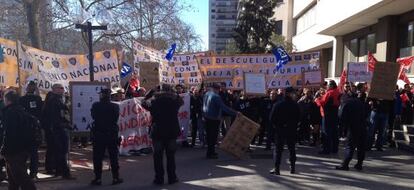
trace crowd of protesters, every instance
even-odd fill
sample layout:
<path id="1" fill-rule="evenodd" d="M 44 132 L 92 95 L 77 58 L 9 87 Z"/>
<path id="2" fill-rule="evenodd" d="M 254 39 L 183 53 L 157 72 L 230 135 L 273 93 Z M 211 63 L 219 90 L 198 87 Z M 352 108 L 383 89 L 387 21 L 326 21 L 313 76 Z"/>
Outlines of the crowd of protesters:
<path id="1" fill-rule="evenodd" d="M 367 97 L 367 85 L 363 83 L 346 83 L 340 87 L 333 81 L 328 81 L 320 89 L 308 88 L 296 89 L 292 88 L 269 90 L 265 96 L 251 96 L 240 90 L 228 90 L 222 83 L 188 88 L 181 85 L 174 86 L 164 85 L 148 90 L 129 84 L 122 88 L 106 89 L 101 91 L 101 100 L 93 105 L 91 115 L 95 122 L 92 128 L 93 155 L 95 178 L 90 184 L 101 185 L 102 161 L 106 148 L 109 152 L 114 185 L 124 182 L 119 176 L 118 153 L 119 142 L 117 121 L 119 116 L 119 107 L 110 101 L 117 102 L 130 98 L 143 97 L 142 105 L 151 112 L 153 123 L 151 127 L 151 135 L 153 142 L 155 178 L 154 184 L 164 184 L 163 154 L 166 153 L 168 181 L 171 185 L 179 181 L 175 173 L 175 162 L 176 140 L 179 135 L 180 127 L 176 116 L 183 102 L 178 94 L 188 92 L 191 96 L 190 106 L 191 112 L 191 137 L 182 143 L 183 147 L 207 146 L 206 159 L 217 159 L 218 155 L 215 150 L 220 134 L 223 138 L 238 114 L 242 114 L 260 124 L 260 130 L 251 143 L 269 150 L 274 146 L 275 164 L 270 174 L 280 175 L 279 167 L 281 155 L 286 144 L 290 152 L 291 173 L 295 173 L 296 151 L 296 144 L 320 147 L 319 155 L 338 154 L 340 140 L 347 140 L 344 160 L 337 170 L 348 170 L 354 151 L 357 150 L 358 161 L 354 168 L 361 171 L 366 151 L 370 151 L 374 148 L 382 152 L 385 145 L 394 146 L 392 131 L 401 124 L 413 124 L 414 105 L 413 88 L 408 84 L 402 89 L 396 87 L 394 100 L 380 100 Z M 76 179 L 70 174 L 69 161 L 70 137 L 69 98 L 62 85 L 54 84 L 44 100 L 40 97 L 35 83 L 31 81 L 27 86 L 25 95 L 20 97 L 15 89 L 1 89 L 0 111 L 0 130 L 1 154 L 0 167 L 6 167 L 10 189 L 36 189 L 33 180 L 37 177 L 39 160 L 38 151 L 42 141 L 46 143 L 45 166 L 46 173 L 68 179 Z M 26 160 L 30 160 L 29 173 L 26 172 Z M 1 173 L 0 178 L 6 178 Z"/>

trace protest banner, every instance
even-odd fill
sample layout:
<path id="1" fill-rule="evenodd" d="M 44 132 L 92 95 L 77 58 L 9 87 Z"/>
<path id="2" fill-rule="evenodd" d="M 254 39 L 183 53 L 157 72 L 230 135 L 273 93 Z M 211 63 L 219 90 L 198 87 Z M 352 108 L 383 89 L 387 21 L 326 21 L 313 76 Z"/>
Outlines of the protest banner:
<path id="1" fill-rule="evenodd" d="M 134 42 L 134 47 L 133 45 L 134 53 L 134 57 L 135 63 L 144 62 L 152 62 L 161 63 L 162 61 L 167 62 L 164 57 L 166 55 L 160 51 L 157 50 L 149 47 L 147 47 L 142 44 L 138 42 Z"/>
<path id="2" fill-rule="evenodd" d="M 368 97 L 386 100 L 393 100 L 394 98 L 395 87 L 397 83 L 398 75 L 400 71 L 400 65 L 396 63 L 386 62 L 377 62 L 374 70 L 370 90 L 368 94 Z"/>
<path id="3" fill-rule="evenodd" d="M 3 54 L 3 59 L 0 63 L 0 86 L 9 86 L 18 87 L 19 85 L 17 80 L 18 78 L 18 68 L 17 59 L 16 42 L 13 41 L 0 38 L 0 45 L 1 49 L 0 50 Z"/>
<path id="4" fill-rule="evenodd" d="M 321 70 L 316 70 L 312 71 L 306 71 L 302 73 L 302 86 L 305 87 L 320 87 L 323 82 L 324 79 L 323 78 Z"/>
<path id="5" fill-rule="evenodd" d="M 184 93 L 179 96 L 183 99 L 184 103 L 180 108 L 179 110 L 178 117 L 179 122 L 181 131 L 180 135 L 177 141 L 181 142 L 182 141 L 186 141 L 189 132 L 190 124 L 190 100 L 191 98 L 189 93 Z"/>
<path id="6" fill-rule="evenodd" d="M 261 73 L 245 73 L 244 76 L 244 81 L 245 93 L 248 95 L 265 95 L 266 93 L 266 85 L 265 74 Z"/>
<path id="7" fill-rule="evenodd" d="M 347 72 L 347 81 L 352 82 L 371 82 L 372 77 L 372 73 L 368 71 L 368 63 L 366 62 L 350 62 L 348 63 Z"/>
<path id="8" fill-rule="evenodd" d="M 196 85 L 201 84 L 202 79 L 199 67 L 197 61 L 197 56 L 203 56 L 206 54 L 203 52 L 199 53 L 189 54 L 174 55 L 171 61 L 167 62 L 162 62 L 160 65 L 160 79 L 161 83 L 169 84 L 174 85 L 180 84 L 187 85 Z"/>
<path id="9" fill-rule="evenodd" d="M 120 148 L 119 150 L 121 155 L 128 155 L 129 151 L 134 150 L 138 150 L 146 148 L 150 148 L 152 145 L 152 141 L 149 134 L 149 130 L 151 123 L 151 119 L 150 112 L 146 110 L 142 107 L 140 102 L 143 98 L 134 98 L 118 102 L 114 102 L 119 105 L 120 109 L 120 113 L 118 122 L 119 130 L 119 135 L 121 138 Z"/>
<path id="10" fill-rule="evenodd" d="M 91 116 L 91 110 L 93 103 L 98 102 L 100 97 L 99 93 L 103 89 L 110 89 L 110 82 L 84 82 L 69 82 L 70 93 L 71 101 L 71 116 L 72 124 L 74 131 L 79 132 L 85 132 L 90 130 L 92 126 L 93 120 Z"/>
<path id="11" fill-rule="evenodd" d="M 141 62 L 139 63 L 140 71 L 139 78 L 140 82 L 140 86 L 143 87 L 148 90 L 152 89 L 159 85 L 160 82 L 159 77 L 159 63 L 151 62 Z"/>
<path id="12" fill-rule="evenodd" d="M 276 59 L 273 54 L 234 55 L 221 55 L 199 56 L 197 58 L 204 82 L 208 83 L 217 82 L 225 83 L 228 89 L 244 89 L 243 76 L 244 72 L 259 73 L 264 73 L 266 76 L 266 86 L 269 88 L 283 88 L 291 86 L 296 87 L 301 86 L 302 72 L 315 70 L 319 69 L 319 60 L 320 52 L 306 52 L 302 53 L 295 53 L 291 54 L 292 60 L 277 72 L 276 65 Z"/>
<path id="13" fill-rule="evenodd" d="M 260 125 L 251 120 L 245 116 L 240 114 L 241 115 L 238 115 L 228 131 L 225 137 L 220 145 L 220 148 L 225 151 L 238 158 L 241 158 L 248 148 L 252 140 L 260 127 Z"/>
<path id="14" fill-rule="evenodd" d="M 17 48 L 19 64 L 19 81 L 21 86 L 25 86 L 26 83 L 32 80 L 36 82 L 39 88 L 43 92 L 47 92 L 51 90 L 51 86 L 55 83 L 61 83 L 67 92 L 69 89 L 69 81 L 89 81 L 89 63 L 88 56 L 84 55 L 61 55 L 43 51 L 18 43 Z M 94 66 L 95 80 L 101 82 L 110 82 L 112 86 L 120 86 L 120 81 L 119 68 L 116 50 L 106 50 L 108 51 L 94 52 Z"/>

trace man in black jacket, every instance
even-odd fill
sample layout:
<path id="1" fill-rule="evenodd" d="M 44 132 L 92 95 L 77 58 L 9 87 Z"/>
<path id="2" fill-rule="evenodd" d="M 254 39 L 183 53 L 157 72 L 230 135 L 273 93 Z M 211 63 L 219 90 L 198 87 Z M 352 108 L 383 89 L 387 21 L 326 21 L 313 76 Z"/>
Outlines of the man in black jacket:
<path id="1" fill-rule="evenodd" d="M 143 107 L 150 111 L 153 122 L 151 132 L 151 136 L 153 143 L 154 154 L 153 157 L 154 161 L 155 177 L 154 184 L 161 185 L 164 183 L 164 176 L 163 157 L 164 151 L 166 152 L 167 162 L 167 171 L 169 184 L 173 184 L 179 181 L 175 172 L 175 154 L 177 147 L 176 141 L 180 133 L 180 129 L 179 122 L 177 117 L 179 109 L 184 103 L 181 97 L 172 91 L 171 86 L 163 84 L 161 88 L 161 92 L 155 93 L 154 97 L 149 100 L 146 98 L 142 104 Z"/>
<path id="2" fill-rule="evenodd" d="M 106 150 L 108 150 L 111 166 L 113 180 L 112 184 L 114 185 L 122 183 L 123 181 L 119 176 L 119 166 L 118 159 L 119 149 L 118 151 L 119 144 L 118 135 L 119 129 L 118 125 L 119 111 L 119 105 L 110 102 L 111 90 L 109 89 L 102 89 L 100 93 L 100 101 L 96 102 L 92 105 L 91 114 L 94 124 L 92 128 L 93 144 L 93 158 L 95 178 L 91 183 L 93 185 L 101 185 L 102 167 L 102 163 L 104 156 Z"/>
<path id="3" fill-rule="evenodd" d="M 347 129 L 347 141 L 348 139 L 345 156 L 343 163 L 342 162 L 341 166 L 337 166 L 336 169 L 341 170 L 349 170 L 348 164 L 352 160 L 355 149 L 357 149 L 358 159 L 358 163 L 353 167 L 358 170 L 362 170 L 362 166 L 365 155 L 365 146 L 367 134 L 367 130 L 365 126 L 365 123 L 367 116 L 368 111 L 364 105 L 357 97 L 353 96 L 344 101 L 341 106 L 342 108 L 339 114 L 340 121 L 343 126 Z"/>
<path id="4" fill-rule="evenodd" d="M 24 108 L 19 105 L 19 97 L 17 93 L 13 91 L 9 91 L 4 97 L 6 106 L 3 110 L 4 143 L 2 147 L 1 154 L 5 157 L 7 170 L 9 181 L 9 189 L 17 189 L 21 188 L 27 190 L 32 190 L 36 189 L 35 185 L 27 173 L 26 162 L 30 154 L 32 143 L 33 137 L 32 139 L 31 122 L 28 116 L 29 114 L 25 113 Z"/>
<path id="5" fill-rule="evenodd" d="M 41 118 L 41 113 L 43 105 L 43 103 L 41 97 L 35 93 L 37 89 L 36 83 L 34 81 L 30 81 L 27 86 L 26 91 L 26 95 L 20 98 L 20 105 L 24 107 L 25 110 L 37 119 L 40 120 Z M 39 148 L 41 142 L 41 138 L 40 137 L 39 141 L 33 143 L 30 155 L 30 174 L 31 178 L 35 178 L 37 177 L 38 169 L 38 164 L 39 160 L 38 155 L 38 146 Z M 37 133 L 35 134 L 41 134 L 41 132 L 40 131 L 36 131 Z M 41 128 L 37 129 L 36 130 L 40 130 L 40 129 Z"/>
<path id="6" fill-rule="evenodd" d="M 63 96 L 64 92 L 64 87 L 60 84 L 54 84 L 52 87 L 52 94 L 46 99 L 43 114 L 46 119 L 42 119 L 46 129 L 50 130 L 53 141 L 53 151 L 56 163 L 56 176 L 62 176 L 63 179 L 74 179 L 70 173 L 68 156 L 69 152 L 69 131 L 71 128 L 69 118 L 69 108 L 64 102 Z"/>
<path id="7" fill-rule="evenodd" d="M 285 143 L 287 144 L 290 154 L 290 159 L 291 173 L 294 174 L 295 173 L 296 151 L 295 153 L 296 133 L 300 119 L 300 114 L 301 114 L 299 106 L 296 101 L 297 97 L 296 92 L 293 88 L 290 87 L 285 90 L 285 98 L 279 103 L 275 104 L 270 115 L 271 121 L 275 128 L 275 141 L 276 147 L 274 151 L 275 157 L 275 168 L 270 171 L 270 173 L 276 175 L 280 175 L 280 171 L 279 169 L 281 161 L 281 155 L 283 151 Z"/>

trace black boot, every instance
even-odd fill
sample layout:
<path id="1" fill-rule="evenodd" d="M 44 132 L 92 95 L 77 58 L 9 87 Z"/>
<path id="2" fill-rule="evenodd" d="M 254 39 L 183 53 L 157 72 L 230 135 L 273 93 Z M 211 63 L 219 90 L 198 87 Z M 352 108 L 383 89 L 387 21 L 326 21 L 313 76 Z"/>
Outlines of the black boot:
<path id="1" fill-rule="evenodd" d="M 94 178 L 96 179 L 92 180 L 90 184 L 94 186 L 99 186 L 103 183 L 102 182 L 100 178 Z"/>
<path id="2" fill-rule="evenodd" d="M 270 170 L 270 172 L 269 173 L 273 175 L 280 175 L 280 171 L 279 166 L 275 167 L 274 169 Z"/>
<path id="3" fill-rule="evenodd" d="M 291 164 L 290 168 L 290 172 L 291 174 L 295 174 L 296 172 L 295 168 L 295 164 Z"/>

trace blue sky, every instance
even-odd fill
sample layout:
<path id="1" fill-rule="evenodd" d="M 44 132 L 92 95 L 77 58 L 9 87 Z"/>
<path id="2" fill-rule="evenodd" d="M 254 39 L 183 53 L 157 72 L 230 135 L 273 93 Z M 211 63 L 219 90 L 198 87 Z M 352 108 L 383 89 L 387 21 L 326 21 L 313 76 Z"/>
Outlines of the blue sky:
<path id="1" fill-rule="evenodd" d="M 181 13 L 181 18 L 187 23 L 193 25 L 194 28 L 197 34 L 200 35 L 203 41 L 203 44 L 201 44 L 202 50 L 207 50 L 208 48 L 208 6 L 209 0 L 183 0 L 183 1 L 192 6 L 193 10 L 189 10 L 189 11 L 186 10 Z"/>

